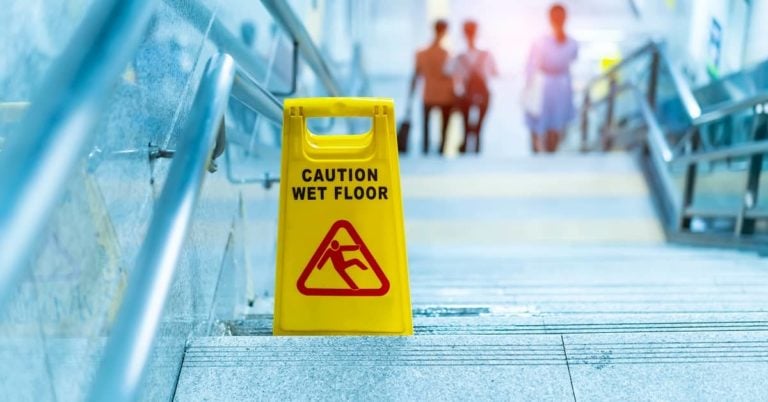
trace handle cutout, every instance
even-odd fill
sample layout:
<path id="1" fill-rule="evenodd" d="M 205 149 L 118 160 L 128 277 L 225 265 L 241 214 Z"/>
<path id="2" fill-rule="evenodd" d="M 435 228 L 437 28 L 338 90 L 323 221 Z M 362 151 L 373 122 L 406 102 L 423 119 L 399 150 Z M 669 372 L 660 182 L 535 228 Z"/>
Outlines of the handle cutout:
<path id="1" fill-rule="evenodd" d="M 341 117 L 310 117 L 306 119 L 306 124 L 307 128 L 312 134 L 320 136 L 327 135 L 361 135 L 372 131 L 373 121 L 371 117 L 349 117 L 343 116 Z"/>

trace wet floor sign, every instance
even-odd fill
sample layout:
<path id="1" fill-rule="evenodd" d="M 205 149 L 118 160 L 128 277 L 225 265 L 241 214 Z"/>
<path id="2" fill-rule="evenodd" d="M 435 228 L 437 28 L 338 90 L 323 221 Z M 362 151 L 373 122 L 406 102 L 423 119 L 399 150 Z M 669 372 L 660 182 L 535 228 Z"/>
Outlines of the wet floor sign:
<path id="1" fill-rule="evenodd" d="M 284 107 L 283 141 L 276 277 L 274 331 L 276 335 L 378 334 L 387 335 L 408 335 L 413 333 L 412 323 L 393 103 L 391 99 L 369 98 L 313 98 L 309 99 L 286 99 Z M 371 119 L 371 130 L 365 134 L 342 135 L 316 135 L 307 130 L 307 119 L 317 117 L 367 117 Z"/>

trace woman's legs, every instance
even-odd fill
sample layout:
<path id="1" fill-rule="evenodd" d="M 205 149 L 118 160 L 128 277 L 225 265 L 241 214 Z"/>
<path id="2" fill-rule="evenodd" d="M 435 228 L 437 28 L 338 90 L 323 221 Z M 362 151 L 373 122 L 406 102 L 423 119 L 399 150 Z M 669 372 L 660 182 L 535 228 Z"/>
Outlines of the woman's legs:
<path id="1" fill-rule="evenodd" d="M 468 141 L 470 137 L 474 137 L 475 149 L 476 154 L 480 152 L 480 134 L 487 111 L 488 107 L 488 103 L 474 104 L 467 102 L 462 102 L 460 107 L 464 122 L 465 130 L 464 140 L 460 148 L 460 153 L 466 153 L 468 146 Z M 472 123 L 471 115 L 472 111 L 475 107 L 477 109 L 478 115 L 476 122 Z"/>
<path id="2" fill-rule="evenodd" d="M 545 144 L 546 152 L 551 153 L 556 152 L 559 145 L 560 140 L 561 136 L 560 132 L 555 130 L 550 130 L 546 133 Z"/>
<path id="3" fill-rule="evenodd" d="M 461 100 L 459 103 L 459 108 L 463 118 L 464 126 L 465 131 L 463 141 L 458 151 L 462 154 L 466 152 L 468 139 L 471 134 L 472 126 L 471 128 L 470 120 L 471 104 L 465 100 Z"/>
<path id="4" fill-rule="evenodd" d="M 439 107 L 441 112 L 442 118 L 441 136 L 440 149 L 440 155 L 444 155 L 447 133 L 447 131 L 451 114 L 453 107 L 452 105 L 441 105 Z"/>
<path id="5" fill-rule="evenodd" d="M 544 150 L 540 141 L 542 136 L 538 135 L 535 131 L 531 130 L 530 133 L 530 138 L 531 152 L 534 154 L 539 153 L 544 151 Z"/>
<path id="6" fill-rule="evenodd" d="M 430 135 L 429 137 L 430 131 L 429 133 L 430 123 L 430 113 L 434 105 L 424 104 L 423 113 L 423 154 L 427 155 L 429 151 Z"/>

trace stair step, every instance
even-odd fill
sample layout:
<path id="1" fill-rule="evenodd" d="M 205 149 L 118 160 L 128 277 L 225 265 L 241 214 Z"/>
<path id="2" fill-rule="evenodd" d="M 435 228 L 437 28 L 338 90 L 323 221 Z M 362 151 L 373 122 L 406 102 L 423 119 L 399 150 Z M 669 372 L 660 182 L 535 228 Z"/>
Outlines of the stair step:
<path id="1" fill-rule="evenodd" d="M 446 335 L 402 337 L 235 337 L 195 338 L 188 344 L 174 400 L 290 400 L 301 399 L 324 400 L 463 400 L 550 399 L 557 400 L 604 399 L 619 395 L 645 395 L 648 389 L 661 390 L 668 399 L 688 399 L 693 389 L 698 396 L 728 390 L 732 399 L 759 399 L 768 392 L 768 386 L 761 378 L 768 376 L 768 332 L 727 332 L 713 331 L 692 335 L 671 333 L 655 334 L 498 335 Z"/>
<path id="2" fill-rule="evenodd" d="M 686 332 L 690 333 L 720 331 L 768 331 L 768 311 L 757 311 L 751 312 L 739 311 L 729 312 L 671 313 L 597 314 L 593 313 L 575 314 L 550 314 L 536 316 L 522 313 L 518 315 L 494 315 L 494 310 L 485 308 L 463 309 L 440 308 L 428 310 L 414 310 L 414 330 L 416 335 L 483 335 L 586 334 L 611 333 L 669 333 Z M 220 322 L 221 333 L 233 336 L 272 336 L 272 315 L 251 317 L 245 319 Z"/>

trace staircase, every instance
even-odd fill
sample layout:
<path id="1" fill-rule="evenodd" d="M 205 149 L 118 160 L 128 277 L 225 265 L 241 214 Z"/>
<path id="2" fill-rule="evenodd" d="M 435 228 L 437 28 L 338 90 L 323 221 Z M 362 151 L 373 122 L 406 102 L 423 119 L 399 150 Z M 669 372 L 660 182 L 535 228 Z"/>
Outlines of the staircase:
<path id="1" fill-rule="evenodd" d="M 696 399 L 761 399 L 768 389 L 768 311 L 768 262 L 753 254 L 670 246 L 665 244 L 640 172 L 632 158 L 622 153 L 596 156 L 567 156 L 495 160 L 477 159 L 437 160 L 403 159 L 402 170 L 415 331 L 414 337 L 272 337 L 269 311 L 221 323 L 223 336 L 195 337 L 188 344 L 175 394 L 175 400 L 472 400 L 477 399 L 634 400 L 650 391 L 669 400 Z"/>
<path id="2" fill-rule="evenodd" d="M 653 40 L 629 53 L 602 75 L 590 80 L 600 52 L 587 51 L 622 33 L 621 48 L 689 22 L 688 14 L 664 12 L 650 19 L 635 19 L 627 7 L 590 1 L 572 7 L 595 43 L 583 42 L 582 66 L 572 71 L 582 95 L 578 128 L 564 148 L 602 154 L 509 158 L 529 150 L 519 103 L 519 76 L 508 74 L 493 83 L 495 99 L 483 133 L 483 155 L 448 159 L 421 156 L 401 158 L 415 337 L 272 337 L 275 225 L 283 100 L 290 97 L 391 95 L 403 112 L 410 53 L 420 39 L 422 8 L 403 4 L 383 9 L 374 2 L 167 0 L 105 0 L 80 4 L 10 0 L 4 28 L 13 41 L 0 68 L 0 172 L 0 205 L 0 400 L 24 401 L 247 400 L 473 400 L 477 399 L 628 400 L 765 400 L 768 365 L 768 262 L 755 254 L 716 249 L 727 246 L 766 253 L 768 217 L 762 172 L 768 148 L 767 63 L 728 75 L 697 89 L 690 86 L 666 47 Z M 504 52 L 504 65 L 523 65 L 525 52 Z M 519 2 L 517 16 L 540 15 L 531 2 Z M 498 7 L 494 1 L 462 6 L 478 11 Z M 639 155 L 639 159 L 611 151 L 626 146 Z M 673 246 L 669 243 L 701 245 L 710 249 Z"/>

